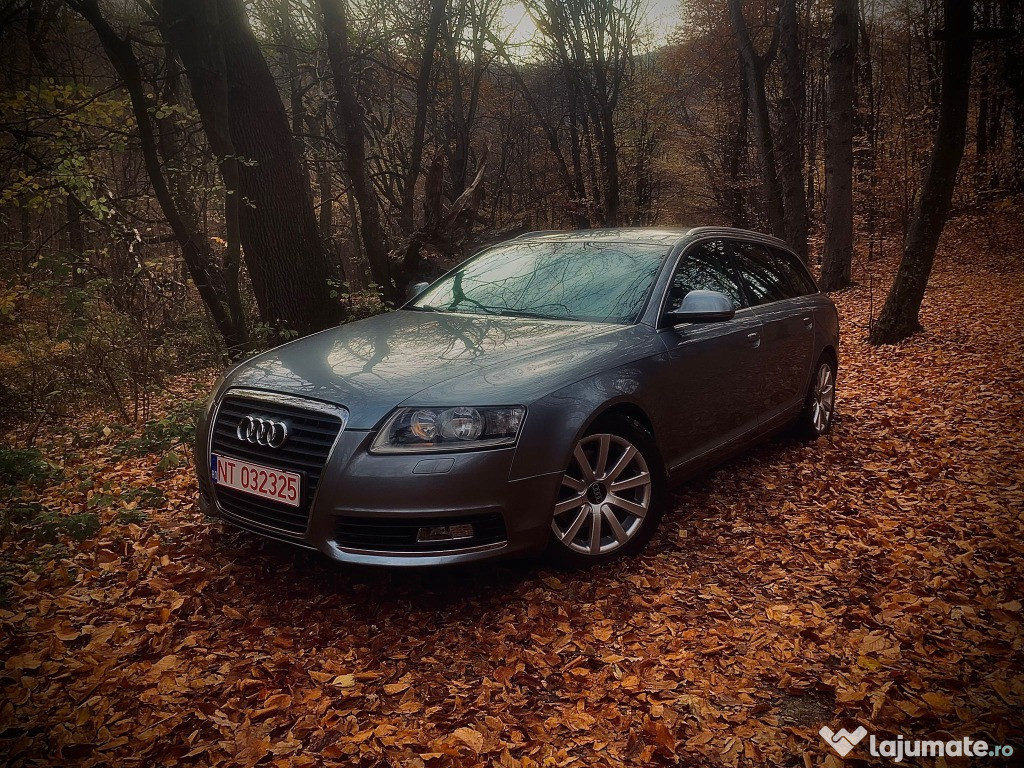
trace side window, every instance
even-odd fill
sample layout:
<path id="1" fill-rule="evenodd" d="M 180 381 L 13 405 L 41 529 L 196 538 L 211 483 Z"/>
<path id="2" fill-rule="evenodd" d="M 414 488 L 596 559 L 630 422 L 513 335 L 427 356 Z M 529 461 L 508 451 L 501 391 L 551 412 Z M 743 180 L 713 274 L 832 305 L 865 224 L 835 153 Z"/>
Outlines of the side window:
<path id="1" fill-rule="evenodd" d="M 740 241 L 732 241 L 733 250 L 739 270 L 750 292 L 753 305 L 760 305 L 791 298 L 798 295 L 792 286 L 786 270 L 778 261 L 770 256 L 767 249 L 760 244 Z"/>
<path id="2" fill-rule="evenodd" d="M 777 248 L 769 248 L 770 253 L 786 272 L 790 282 L 796 295 L 807 295 L 819 292 L 803 266 L 792 254 Z"/>
<path id="3" fill-rule="evenodd" d="M 720 292 L 731 298 L 736 309 L 740 308 L 744 305 L 741 287 L 735 276 L 727 255 L 724 240 L 714 240 L 700 243 L 688 249 L 682 258 L 670 286 L 667 310 L 671 311 L 678 308 L 686 294 L 693 290 L 710 290 Z"/>

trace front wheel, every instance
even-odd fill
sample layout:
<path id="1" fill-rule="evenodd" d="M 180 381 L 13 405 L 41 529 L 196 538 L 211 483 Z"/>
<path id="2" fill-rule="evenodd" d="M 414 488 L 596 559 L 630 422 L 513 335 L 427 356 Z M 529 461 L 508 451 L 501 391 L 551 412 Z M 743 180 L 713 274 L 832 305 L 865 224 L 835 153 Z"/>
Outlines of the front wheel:
<path id="1" fill-rule="evenodd" d="M 611 416 L 600 420 L 576 445 L 563 477 L 551 524 L 551 549 L 559 561 L 574 566 L 587 566 L 635 554 L 645 546 L 655 531 L 663 510 L 665 483 L 654 438 L 634 420 L 620 416 Z"/>

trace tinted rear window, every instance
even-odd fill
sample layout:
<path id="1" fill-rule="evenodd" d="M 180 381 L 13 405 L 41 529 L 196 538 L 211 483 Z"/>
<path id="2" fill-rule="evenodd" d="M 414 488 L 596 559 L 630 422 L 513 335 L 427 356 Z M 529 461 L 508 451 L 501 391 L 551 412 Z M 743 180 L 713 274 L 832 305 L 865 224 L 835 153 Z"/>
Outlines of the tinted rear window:
<path id="1" fill-rule="evenodd" d="M 817 293 L 817 289 L 813 281 L 809 276 L 805 268 L 794 255 L 777 248 L 769 248 L 770 254 L 785 270 L 796 295 L 805 295 Z"/>
<path id="2" fill-rule="evenodd" d="M 764 246 L 756 243 L 733 241 L 733 250 L 737 265 L 751 296 L 751 303 L 755 306 L 794 297 L 797 293 L 791 283 L 786 269 L 778 260 L 772 257 Z"/>

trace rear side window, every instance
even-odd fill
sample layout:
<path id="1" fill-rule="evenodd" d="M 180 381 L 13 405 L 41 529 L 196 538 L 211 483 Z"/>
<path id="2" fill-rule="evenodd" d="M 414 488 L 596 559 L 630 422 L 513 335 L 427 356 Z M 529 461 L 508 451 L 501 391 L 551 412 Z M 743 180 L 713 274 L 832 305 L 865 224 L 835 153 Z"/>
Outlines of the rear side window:
<path id="1" fill-rule="evenodd" d="M 761 244 L 739 241 L 732 241 L 733 251 L 737 265 L 749 291 L 752 304 L 756 306 L 795 297 L 802 294 L 793 286 L 787 268 Z"/>
<path id="2" fill-rule="evenodd" d="M 693 290 L 708 290 L 720 292 L 732 299 L 735 308 L 740 309 L 743 305 L 743 297 L 741 287 L 735 275 L 727 255 L 724 240 L 713 240 L 702 242 L 688 249 L 682 259 L 670 285 L 667 307 L 668 312 L 677 309 L 687 293 Z"/>
<path id="3" fill-rule="evenodd" d="M 817 288 L 804 267 L 794 255 L 778 248 L 769 248 L 769 253 L 786 271 L 796 295 L 805 295 L 817 293 Z"/>

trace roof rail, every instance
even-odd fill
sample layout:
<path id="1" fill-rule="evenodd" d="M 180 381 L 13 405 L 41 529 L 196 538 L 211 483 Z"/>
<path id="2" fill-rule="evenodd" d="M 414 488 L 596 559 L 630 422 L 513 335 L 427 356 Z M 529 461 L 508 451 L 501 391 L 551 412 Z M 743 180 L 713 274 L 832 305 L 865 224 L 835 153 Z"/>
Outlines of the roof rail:
<path id="1" fill-rule="evenodd" d="M 558 234 L 566 232 L 568 230 L 530 230 L 532 231 L 524 232 L 510 239 L 513 240 L 530 239 L 532 238 L 552 234 Z"/>

